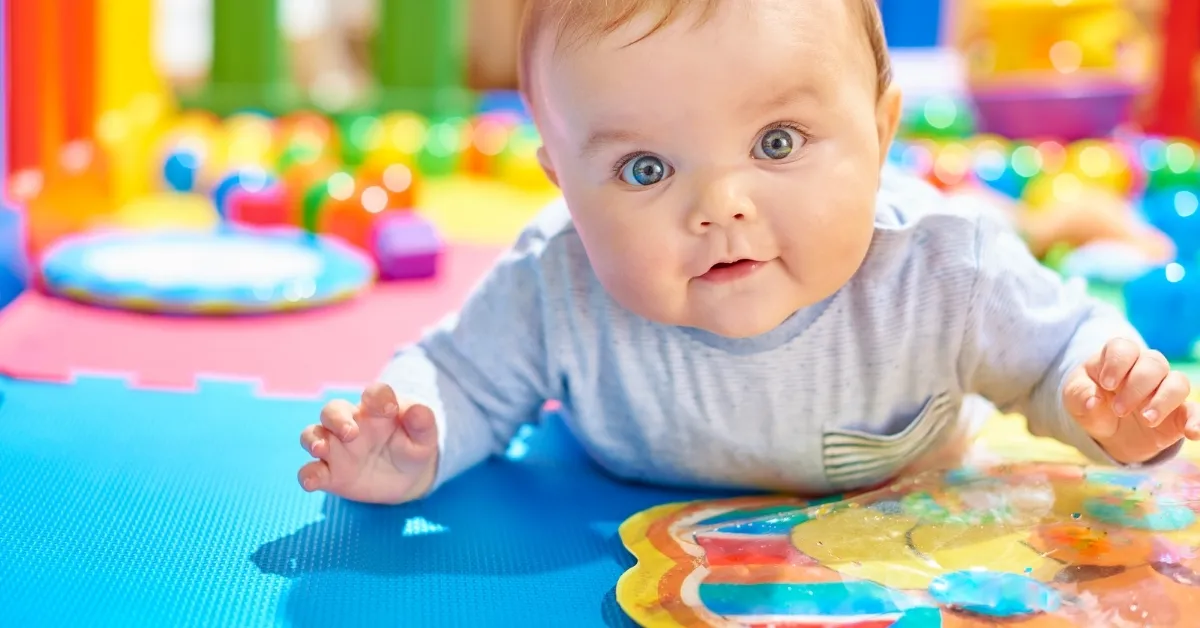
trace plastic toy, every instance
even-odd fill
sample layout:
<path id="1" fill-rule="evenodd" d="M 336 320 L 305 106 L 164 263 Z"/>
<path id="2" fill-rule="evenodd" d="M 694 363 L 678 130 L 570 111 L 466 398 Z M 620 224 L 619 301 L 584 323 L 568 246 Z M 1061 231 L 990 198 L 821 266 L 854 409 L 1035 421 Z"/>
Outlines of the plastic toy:
<path id="1" fill-rule="evenodd" d="M 515 129 L 510 136 L 505 150 L 498 156 L 496 166 L 497 177 L 508 184 L 521 188 L 537 190 L 553 187 L 537 159 L 537 153 L 540 143 L 536 128 L 530 125 L 524 125 Z"/>
<path id="2" fill-rule="evenodd" d="M 1165 0 L 1161 32 L 1162 52 L 1152 106 L 1145 124 L 1148 133 L 1171 137 L 1183 137 L 1200 140 L 1200 127 L 1197 123 L 1196 109 L 1197 101 L 1197 84 L 1195 78 L 1196 59 L 1200 54 L 1200 4 L 1192 0 Z"/>
<path id="3" fill-rule="evenodd" d="M 24 254 L 23 230 L 19 213 L 12 209 L 0 205 L 0 309 L 13 300 L 25 289 L 28 279 L 28 270 Z"/>
<path id="4" fill-rule="evenodd" d="M 301 96 L 289 76 L 283 56 L 283 42 L 278 22 L 278 0 L 259 0 L 249 3 L 236 0 L 215 0 L 212 4 L 213 48 L 208 83 L 201 94 L 191 104 L 223 116 L 246 110 L 257 110 L 280 114 L 293 110 L 301 104 Z"/>
<path id="5" fill-rule="evenodd" d="M 879 5 L 889 46 L 893 48 L 931 48 L 939 46 L 942 42 L 943 0 L 880 0 Z"/>
<path id="6" fill-rule="evenodd" d="M 220 217 L 226 218 L 230 215 L 229 204 L 230 197 L 238 191 L 259 192 L 274 183 L 272 178 L 264 169 L 257 167 L 244 167 L 235 170 L 219 181 L 212 191 L 213 202 Z"/>
<path id="7" fill-rule="evenodd" d="M 186 146 L 179 146 L 169 152 L 166 157 L 163 167 L 163 180 L 170 189 L 179 192 L 190 192 L 196 190 L 204 157 L 200 150 Z"/>
<path id="8" fill-rule="evenodd" d="M 374 187 L 380 188 L 387 195 L 387 201 L 384 205 L 385 209 L 408 209 L 417 207 L 421 181 L 409 166 L 402 163 L 395 163 L 384 166 L 364 166 L 359 169 L 358 179 L 364 191 Z M 368 206 L 375 205 L 375 203 L 364 203 Z"/>
<path id="9" fill-rule="evenodd" d="M 8 39 L 5 60 L 9 85 L 7 89 L 9 122 L 7 126 L 8 175 L 24 171 L 41 169 L 54 156 L 46 154 L 48 150 L 56 152 L 61 140 L 49 122 L 56 119 L 59 104 L 47 98 L 54 95 L 57 72 L 53 70 L 54 60 L 49 54 L 53 47 L 42 42 L 54 42 L 54 2 L 7 2 L 5 7 Z"/>
<path id="10" fill-rule="evenodd" d="M 431 277 L 437 273 L 444 245 L 433 224 L 418 214 L 407 212 L 393 211 L 382 214 L 375 224 L 375 243 L 373 247 L 381 278 L 388 280 L 412 279 Z"/>
<path id="11" fill-rule="evenodd" d="M 1123 289 L 1127 317 L 1149 345 L 1160 351 L 1170 360 L 1192 360 L 1194 345 L 1200 337 L 1200 270 L 1194 265 L 1172 263 L 1157 268 L 1126 284 Z"/>
<path id="12" fill-rule="evenodd" d="M 1200 197 L 1196 188 L 1172 188 L 1149 193 L 1144 200 L 1142 212 L 1148 222 L 1163 232 L 1174 242 L 1178 261 L 1190 266 L 1200 261 Z"/>
<path id="13" fill-rule="evenodd" d="M 377 86 L 376 109 L 384 111 L 399 110 L 417 112 L 433 120 L 465 117 L 473 110 L 475 97 L 466 86 L 466 17 L 467 3 L 462 0 L 444 0 L 437 2 L 422 0 L 391 0 L 379 3 L 378 26 L 372 48 L 372 62 Z"/>
<path id="14" fill-rule="evenodd" d="M 225 228 L 212 233 L 102 233 L 64 239 L 48 251 L 40 264 L 40 273 L 45 289 L 52 294 L 90 304 L 161 314 L 239 315 L 308 309 L 351 298 L 370 286 L 375 276 L 374 265 L 365 254 L 334 239 L 315 237 L 292 228 L 250 232 Z"/>
<path id="15" fill-rule="evenodd" d="M 621 539 L 639 561 L 617 583 L 617 601 L 638 624 L 655 627 L 748 625 L 759 626 L 1050 626 L 1180 625 L 1200 611 L 1200 565 L 1195 558 L 1200 542 L 1200 474 L 1184 463 L 1154 474 L 1047 464 L 1025 464 L 920 475 L 871 493 L 845 499 L 807 502 L 788 497 L 766 497 L 662 506 L 636 515 L 621 525 Z"/>
<path id="16" fill-rule="evenodd" d="M 1152 192 L 1179 187 L 1195 188 L 1200 187 L 1200 162 L 1197 158 L 1197 147 L 1189 141 L 1148 139 L 1141 146 L 1148 176 L 1147 191 Z"/>
<path id="17" fill-rule="evenodd" d="M 230 220 L 240 225 L 256 227 L 280 227 L 294 224 L 288 204 L 288 199 L 285 188 L 277 182 L 273 182 L 256 189 L 241 187 L 230 193 L 227 199 L 228 215 Z"/>
<path id="18" fill-rule="evenodd" d="M 968 78 L 972 98 L 978 111 L 981 130 L 1010 137 L 1058 137 L 1070 141 L 1104 136 L 1131 119 L 1133 102 L 1141 90 L 1129 64 L 1120 56 L 1137 38 L 1136 22 L 1117 0 L 977 0 L 965 8 L 967 18 L 963 43 L 968 61 Z"/>

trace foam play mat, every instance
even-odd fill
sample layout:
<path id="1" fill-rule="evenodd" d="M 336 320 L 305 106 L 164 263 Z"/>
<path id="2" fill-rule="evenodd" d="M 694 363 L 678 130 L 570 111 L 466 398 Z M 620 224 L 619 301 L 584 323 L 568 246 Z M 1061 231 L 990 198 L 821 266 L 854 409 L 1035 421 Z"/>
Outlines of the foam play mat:
<path id="1" fill-rule="evenodd" d="M 154 313 L 213 315 L 234 315 L 306 309 L 344 300 L 363 292 L 375 279 L 375 265 L 367 255 L 334 239 L 288 229 L 253 232 L 219 228 L 209 232 L 116 232 L 87 235 L 65 240 L 47 252 L 40 266 L 45 287 L 50 293 L 86 303 Z"/>
<path id="2" fill-rule="evenodd" d="M 1013 626 L 1183 626 L 1200 612 L 1200 469 L 1186 461 L 1152 473 L 1033 462 L 922 475 L 861 496 L 820 501 L 761 497 L 662 506 L 635 515 L 621 527 L 622 540 L 639 561 L 618 584 L 618 601 L 629 615 L 644 626 L 730 626 L 902 628 Z"/>

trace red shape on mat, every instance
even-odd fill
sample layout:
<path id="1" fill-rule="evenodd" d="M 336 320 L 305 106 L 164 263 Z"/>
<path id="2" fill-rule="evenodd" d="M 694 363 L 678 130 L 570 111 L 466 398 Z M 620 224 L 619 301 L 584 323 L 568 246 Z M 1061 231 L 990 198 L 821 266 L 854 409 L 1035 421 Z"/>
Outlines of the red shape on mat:
<path id="1" fill-rule="evenodd" d="M 502 251 L 495 247 L 453 245 L 444 253 L 442 274 L 435 280 L 383 284 L 351 302 L 316 310 L 265 317 L 241 318 L 206 318 L 160 317 L 87 306 L 28 291 L 0 314 L 0 373 L 16 379 L 43 381 L 69 381 L 77 374 L 129 376 L 134 386 L 193 390 L 198 378 L 212 377 L 261 381 L 264 394 L 317 396 L 326 388 L 344 385 L 359 386 L 373 379 L 399 344 L 416 339 L 422 331 L 458 307 Z"/>

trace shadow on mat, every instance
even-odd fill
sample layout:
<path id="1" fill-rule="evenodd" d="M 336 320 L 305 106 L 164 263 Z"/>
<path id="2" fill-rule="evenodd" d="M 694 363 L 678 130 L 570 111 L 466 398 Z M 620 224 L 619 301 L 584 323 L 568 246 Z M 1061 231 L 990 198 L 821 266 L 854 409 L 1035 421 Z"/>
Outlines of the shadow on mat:
<path id="1" fill-rule="evenodd" d="M 630 626 L 615 599 L 615 579 L 635 562 L 616 534 L 620 523 L 640 510 L 669 502 L 725 496 L 709 493 L 687 492 L 621 483 L 599 472 L 556 417 L 550 419 L 528 439 L 528 453 L 518 461 L 504 460 L 487 463 L 450 482 L 429 500 L 395 507 L 370 506 L 327 497 L 322 520 L 259 548 L 250 558 L 264 572 L 299 580 L 289 595 L 287 614 L 293 626 L 322 625 L 331 604 L 351 608 L 350 617 L 362 617 L 365 605 L 388 606 L 385 584 L 358 576 L 442 575 L 490 577 L 544 574 L 601 561 L 612 576 L 600 582 L 559 581 L 551 574 L 546 585 L 567 587 L 596 586 L 595 604 L 579 612 L 610 626 Z M 472 586 L 469 579 L 453 578 L 438 584 L 423 581 L 431 596 L 452 604 L 455 597 L 471 597 L 470 589 L 488 584 L 484 579 Z M 334 578 L 318 577 L 333 572 L 351 572 L 354 577 Z"/>

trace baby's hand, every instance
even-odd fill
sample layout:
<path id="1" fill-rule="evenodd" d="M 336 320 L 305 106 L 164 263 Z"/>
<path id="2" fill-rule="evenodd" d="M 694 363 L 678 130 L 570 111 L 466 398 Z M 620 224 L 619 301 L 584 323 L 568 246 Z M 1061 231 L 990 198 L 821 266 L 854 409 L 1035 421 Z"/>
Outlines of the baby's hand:
<path id="1" fill-rule="evenodd" d="M 306 491 L 322 490 L 355 501 L 386 504 L 398 504 L 421 497 L 433 483 L 436 467 L 438 447 L 437 428 L 432 411 L 426 406 L 399 402 L 391 387 L 374 383 L 364 391 L 360 405 L 356 407 L 348 401 L 336 400 L 326 405 L 321 414 L 321 424 L 309 426 L 301 434 L 301 444 L 316 460 L 303 466 L 297 476 Z"/>
<path id="2" fill-rule="evenodd" d="M 1171 370 L 1169 363 L 1160 352 L 1147 350 L 1128 340 L 1117 339 L 1109 342 L 1105 348 L 1073 373 L 1064 389 L 1064 404 L 1066 409 L 1113 458 L 1125 464 L 1146 462 L 1182 438 L 1200 441 L 1200 414 L 1189 400 L 1191 382 L 1181 372 Z"/>

